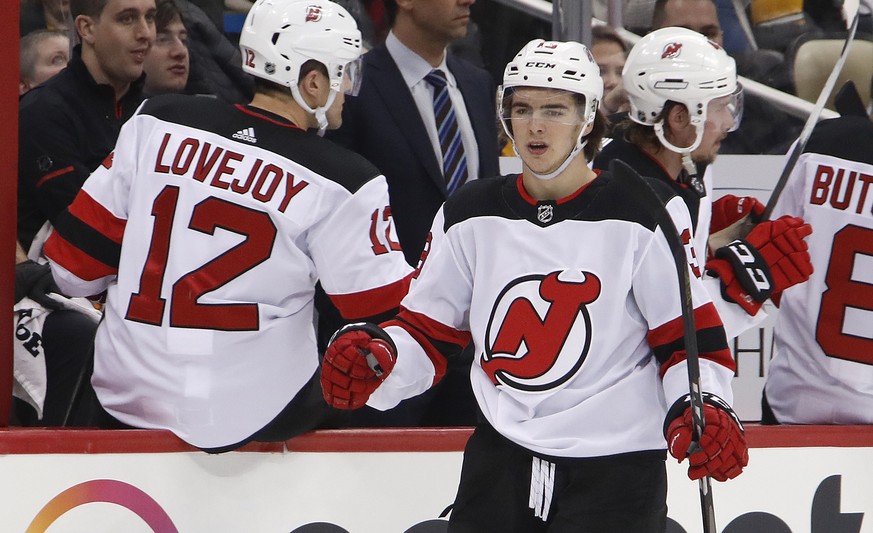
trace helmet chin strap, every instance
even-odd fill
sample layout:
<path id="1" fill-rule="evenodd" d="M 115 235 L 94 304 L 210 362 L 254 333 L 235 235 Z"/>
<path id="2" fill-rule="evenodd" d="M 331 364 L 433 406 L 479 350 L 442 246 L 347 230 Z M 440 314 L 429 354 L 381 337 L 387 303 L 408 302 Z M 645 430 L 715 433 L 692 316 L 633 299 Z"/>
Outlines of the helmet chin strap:
<path id="1" fill-rule="evenodd" d="M 546 174 L 540 174 L 533 171 L 522 159 L 522 162 L 527 169 L 536 177 L 541 180 L 546 181 L 551 180 L 564 171 L 575 158 L 577 156 L 581 153 L 583 148 L 587 144 L 587 140 L 580 143 L 577 142 L 576 146 L 571 150 L 561 165 L 553 172 Z"/>
<path id="2" fill-rule="evenodd" d="M 672 151 L 683 155 L 683 165 L 686 153 L 690 157 L 690 153 L 697 149 L 702 142 L 703 134 L 703 130 L 706 120 L 692 119 L 692 123 L 695 128 L 695 139 L 691 146 L 687 147 L 678 147 L 674 145 L 666 139 L 663 128 L 664 124 L 663 121 L 658 122 L 653 125 L 656 136 L 663 146 Z"/>
<path id="3" fill-rule="evenodd" d="M 294 100 L 306 111 L 314 115 L 318 124 L 318 135 L 323 136 L 329 124 L 326 115 L 327 111 L 333 103 L 337 95 L 337 91 L 331 89 L 327 100 L 324 106 L 313 108 L 308 105 L 302 97 L 297 86 L 292 86 L 290 89 Z"/>

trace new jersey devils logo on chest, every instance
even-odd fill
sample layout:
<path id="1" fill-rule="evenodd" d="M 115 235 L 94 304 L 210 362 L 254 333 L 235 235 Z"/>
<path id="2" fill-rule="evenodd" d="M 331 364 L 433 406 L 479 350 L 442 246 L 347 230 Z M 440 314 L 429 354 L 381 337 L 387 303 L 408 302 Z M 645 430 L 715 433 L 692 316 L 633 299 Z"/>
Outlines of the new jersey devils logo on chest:
<path id="1" fill-rule="evenodd" d="M 556 272 L 545 275 L 531 275 L 514 280 L 504 288 L 494 303 L 486 330 L 485 349 L 481 363 L 482 368 L 494 384 L 531 392 L 545 391 L 559 387 L 576 374 L 587 356 L 591 341 L 591 322 L 587 306 L 601 295 L 601 283 L 599 278 L 590 272 L 568 271 Z"/>

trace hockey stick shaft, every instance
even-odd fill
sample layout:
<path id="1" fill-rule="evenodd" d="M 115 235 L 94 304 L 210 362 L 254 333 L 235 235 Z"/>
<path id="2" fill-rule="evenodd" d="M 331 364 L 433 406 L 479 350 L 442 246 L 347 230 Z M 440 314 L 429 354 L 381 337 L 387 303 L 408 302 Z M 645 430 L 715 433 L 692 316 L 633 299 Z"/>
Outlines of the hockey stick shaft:
<path id="1" fill-rule="evenodd" d="M 809 138 L 836 83 L 838 77 L 845 63 L 858 26 L 860 10 L 856 10 L 840 55 L 834 67 L 826 81 L 808 118 L 789 156 L 777 182 L 758 221 L 769 220 L 789 177 L 806 145 Z"/>
<path id="2" fill-rule="evenodd" d="M 703 402 L 700 384 L 700 370 L 699 355 L 690 282 L 689 266 L 684 245 L 674 223 L 665 206 L 650 185 L 632 168 L 620 160 L 614 160 L 610 165 L 610 170 L 617 180 L 621 181 L 629 193 L 650 213 L 661 228 L 671 252 L 679 284 L 680 303 L 683 322 L 683 338 L 685 345 L 693 430 L 693 443 L 688 455 L 699 448 L 699 440 L 704 431 Z M 716 525 L 710 478 L 706 476 L 699 479 L 699 487 L 704 533 L 716 533 Z"/>

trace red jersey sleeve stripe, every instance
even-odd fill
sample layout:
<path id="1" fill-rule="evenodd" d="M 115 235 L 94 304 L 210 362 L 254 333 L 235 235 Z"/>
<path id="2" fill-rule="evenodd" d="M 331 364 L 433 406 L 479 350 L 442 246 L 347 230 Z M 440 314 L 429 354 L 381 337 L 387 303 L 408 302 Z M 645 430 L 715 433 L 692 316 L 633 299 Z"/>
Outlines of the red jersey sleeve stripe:
<path id="1" fill-rule="evenodd" d="M 414 312 L 402 307 L 396 318 L 398 318 L 411 325 L 429 337 L 437 341 L 450 343 L 462 347 L 466 346 L 472 338 L 470 333 L 466 331 L 458 330 L 434 320 L 423 314 Z"/>
<path id="2" fill-rule="evenodd" d="M 47 241 L 45 247 L 45 254 L 55 262 L 81 279 L 87 281 L 92 281 L 107 276 L 117 274 L 118 270 L 115 268 L 95 259 L 67 241 L 57 232 L 53 232 Z"/>
<path id="3" fill-rule="evenodd" d="M 36 188 L 40 187 L 46 182 L 54 178 L 71 172 L 75 170 L 73 166 L 68 166 L 45 175 L 36 182 Z"/>
<path id="4" fill-rule="evenodd" d="M 387 312 L 398 308 L 401 301 L 408 291 L 412 277 L 411 273 L 405 277 L 391 284 L 361 292 L 338 295 L 329 295 L 330 299 L 345 319 L 356 319 L 368 317 Z"/>
<path id="5" fill-rule="evenodd" d="M 121 244 L 126 224 L 125 220 L 117 217 L 110 212 L 103 206 L 93 199 L 86 191 L 81 190 L 69 208 L 71 214 L 115 243 Z"/>
<path id="6" fill-rule="evenodd" d="M 681 316 L 658 327 L 648 332 L 648 341 L 651 347 L 656 347 L 672 343 L 683 338 L 683 320 Z M 722 327 L 722 323 L 716 309 L 712 303 L 708 303 L 695 309 L 694 314 L 695 326 L 698 331 L 715 327 Z"/>
<path id="7" fill-rule="evenodd" d="M 424 315 L 402 308 L 396 319 L 381 324 L 382 327 L 393 326 L 399 326 L 406 330 L 422 348 L 427 356 L 431 361 L 435 370 L 434 385 L 440 381 L 445 374 L 447 365 L 447 357 L 459 353 L 471 340 L 470 332 L 460 331 L 440 323 Z"/>
<path id="8" fill-rule="evenodd" d="M 731 370 L 736 371 L 736 364 L 730 352 L 721 320 L 713 304 L 709 303 L 694 310 L 697 340 L 700 358 L 710 360 Z M 662 377 L 670 367 L 686 359 L 682 318 L 679 317 L 655 329 L 650 331 L 648 335 L 648 341 L 661 365 L 660 372 Z"/>

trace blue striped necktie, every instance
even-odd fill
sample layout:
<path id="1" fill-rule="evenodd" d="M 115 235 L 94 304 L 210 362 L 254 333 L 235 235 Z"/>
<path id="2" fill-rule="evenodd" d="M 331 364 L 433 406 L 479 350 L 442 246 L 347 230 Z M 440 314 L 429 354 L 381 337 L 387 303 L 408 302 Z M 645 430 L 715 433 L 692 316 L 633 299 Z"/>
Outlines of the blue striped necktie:
<path id="1" fill-rule="evenodd" d="M 451 194 L 466 181 L 468 175 L 466 158 L 456 117 L 449 95 L 446 77 L 443 71 L 436 69 L 426 75 L 425 80 L 433 86 L 433 104 L 440 145 L 443 157 L 443 172 L 446 182 L 447 194 Z"/>

